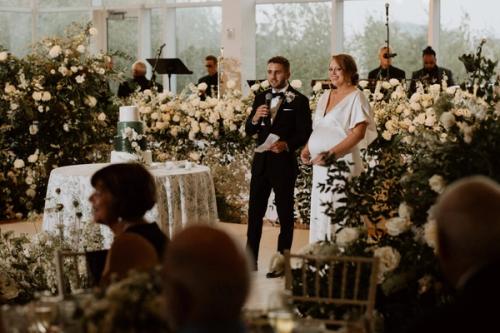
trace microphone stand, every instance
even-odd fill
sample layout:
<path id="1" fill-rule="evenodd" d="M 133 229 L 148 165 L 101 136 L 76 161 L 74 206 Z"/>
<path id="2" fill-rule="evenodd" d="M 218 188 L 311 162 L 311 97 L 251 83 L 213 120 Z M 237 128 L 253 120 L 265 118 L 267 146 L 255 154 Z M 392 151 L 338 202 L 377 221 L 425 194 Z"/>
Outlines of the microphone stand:
<path id="1" fill-rule="evenodd" d="M 153 68 L 152 69 L 152 75 L 151 79 L 153 88 L 156 90 L 157 86 L 156 79 L 156 68 L 158 64 L 162 51 L 162 50 L 165 46 L 165 44 L 162 44 L 159 49 L 156 56 L 155 60 L 155 64 Z M 169 85 L 169 89 L 170 91 L 170 87 Z"/>
<path id="2" fill-rule="evenodd" d="M 386 38 L 385 42 L 386 46 L 386 52 L 384 56 L 386 58 L 390 58 L 395 56 L 396 55 L 391 53 L 390 44 L 390 39 L 389 18 L 389 6 L 390 6 L 388 2 L 385 3 L 386 21 L 385 25 L 386 27 Z M 383 78 L 381 76 L 381 72 L 382 68 L 378 71 L 377 80 L 378 81 Z M 387 70 L 387 77 L 390 77 L 390 65 Z"/>
<path id="3" fill-rule="evenodd" d="M 223 52 L 224 48 L 222 46 L 220 50 L 220 55 L 217 62 L 217 99 L 220 100 L 221 91 L 221 87 L 222 75 L 223 65 L 222 63 L 224 58 L 223 57 Z"/>

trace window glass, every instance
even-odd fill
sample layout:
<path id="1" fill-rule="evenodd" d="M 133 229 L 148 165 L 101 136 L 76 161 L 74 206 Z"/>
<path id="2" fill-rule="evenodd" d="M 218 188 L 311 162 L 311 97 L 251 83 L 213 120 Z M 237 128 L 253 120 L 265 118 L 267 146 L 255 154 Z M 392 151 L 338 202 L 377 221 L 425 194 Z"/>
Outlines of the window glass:
<path id="1" fill-rule="evenodd" d="M 307 95 L 311 93 L 311 80 L 328 78 L 328 68 L 331 50 L 331 2 L 323 3 L 266 4 L 256 6 L 256 21 L 257 25 L 256 48 L 256 71 L 258 80 L 266 79 L 267 60 L 273 56 L 282 55 L 290 60 L 291 68 L 291 79 L 298 79 L 302 81 L 301 92 Z"/>

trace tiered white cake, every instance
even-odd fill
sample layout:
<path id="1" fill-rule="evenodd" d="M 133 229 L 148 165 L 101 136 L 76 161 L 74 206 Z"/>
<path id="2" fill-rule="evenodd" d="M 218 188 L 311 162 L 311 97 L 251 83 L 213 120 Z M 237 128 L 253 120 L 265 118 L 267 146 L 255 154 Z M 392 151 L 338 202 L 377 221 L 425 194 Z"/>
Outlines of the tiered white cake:
<path id="1" fill-rule="evenodd" d="M 146 144 L 144 133 L 144 126 L 139 117 L 139 113 L 137 107 L 133 106 L 121 106 L 119 110 L 119 121 L 117 125 L 117 134 L 114 139 L 114 149 L 111 153 L 111 163 L 142 162 L 148 165 L 152 163 L 152 155 L 150 150 L 145 150 Z"/>

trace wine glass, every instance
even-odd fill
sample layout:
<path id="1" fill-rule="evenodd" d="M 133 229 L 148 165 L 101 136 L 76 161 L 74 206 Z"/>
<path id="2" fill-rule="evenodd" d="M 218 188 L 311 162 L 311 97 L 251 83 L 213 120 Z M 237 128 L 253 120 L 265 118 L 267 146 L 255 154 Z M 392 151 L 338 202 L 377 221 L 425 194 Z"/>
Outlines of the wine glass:
<path id="1" fill-rule="evenodd" d="M 289 301 L 289 291 L 275 291 L 270 294 L 268 301 L 268 317 L 271 325 L 276 333 L 291 333 L 295 325 L 295 320 Z"/>

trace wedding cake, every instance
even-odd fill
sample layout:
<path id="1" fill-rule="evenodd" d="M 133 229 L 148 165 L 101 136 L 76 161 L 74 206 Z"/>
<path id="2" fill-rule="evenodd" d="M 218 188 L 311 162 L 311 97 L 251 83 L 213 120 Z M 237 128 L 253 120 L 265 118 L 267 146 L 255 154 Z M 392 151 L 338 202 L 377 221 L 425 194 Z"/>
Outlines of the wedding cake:
<path id="1" fill-rule="evenodd" d="M 146 150 L 146 142 L 144 134 L 144 126 L 139 117 L 139 113 L 137 107 L 133 106 L 121 106 L 119 110 L 119 121 L 117 125 L 117 134 L 114 139 L 114 149 L 111 153 L 111 163 L 141 162 L 150 165 L 152 162 L 152 155 L 150 150 Z"/>

